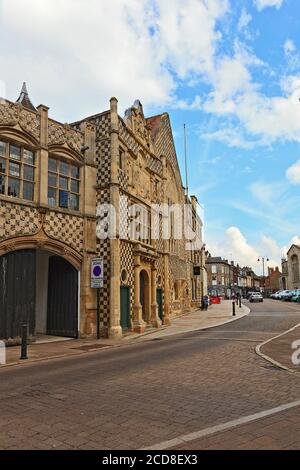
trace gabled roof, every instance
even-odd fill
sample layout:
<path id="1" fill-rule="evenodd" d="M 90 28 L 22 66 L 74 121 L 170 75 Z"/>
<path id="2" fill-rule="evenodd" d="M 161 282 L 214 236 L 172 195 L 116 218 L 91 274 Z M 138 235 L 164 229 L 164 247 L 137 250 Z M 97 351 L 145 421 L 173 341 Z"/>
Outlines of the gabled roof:
<path id="1" fill-rule="evenodd" d="M 37 111 L 30 99 L 28 93 L 26 83 L 24 82 L 22 87 L 20 95 L 16 102 L 16 103 L 20 104 L 24 107 L 32 111 Z"/>
<path id="2" fill-rule="evenodd" d="M 294 246 L 295 247 L 298 249 L 300 249 L 300 245 L 294 244 L 292 244 L 287 253 L 288 254 Z"/>
<path id="3" fill-rule="evenodd" d="M 183 187 L 181 174 L 178 161 L 174 140 L 170 118 L 168 113 L 165 113 L 147 118 L 146 121 L 147 125 L 150 130 L 152 139 L 154 146 L 156 155 L 160 158 L 163 154 L 164 155 L 176 174 L 177 182 L 179 186 Z"/>

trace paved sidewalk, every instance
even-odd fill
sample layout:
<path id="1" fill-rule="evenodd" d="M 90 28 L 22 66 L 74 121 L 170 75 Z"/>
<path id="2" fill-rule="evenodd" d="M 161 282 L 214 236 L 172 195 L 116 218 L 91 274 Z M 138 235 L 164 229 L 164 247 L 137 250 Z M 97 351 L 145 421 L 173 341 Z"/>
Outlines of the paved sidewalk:
<path id="1" fill-rule="evenodd" d="M 128 345 L 132 342 L 145 341 L 151 339 L 183 333 L 200 329 L 204 329 L 214 327 L 241 318 L 251 312 L 248 308 L 243 306 L 242 309 L 236 308 L 237 317 L 232 317 L 232 305 L 231 301 L 225 301 L 218 305 L 211 306 L 207 312 L 196 311 L 171 320 L 172 322 L 171 326 L 158 329 L 151 329 L 142 335 L 134 334 L 129 334 L 125 336 L 120 340 L 111 340 L 103 338 L 99 340 L 91 339 L 66 340 L 58 338 L 58 341 L 49 341 L 45 343 L 33 343 L 28 346 L 28 360 L 20 361 L 20 346 L 6 348 L 6 366 L 0 366 L 0 369 L 9 365 L 26 364 L 32 362 L 68 356 L 82 355 L 103 349 Z"/>
<path id="2" fill-rule="evenodd" d="M 191 313 L 175 318 L 171 319 L 171 326 L 157 330 L 145 333 L 142 335 L 133 335 L 138 340 L 142 340 L 146 337 L 150 339 L 154 339 L 193 331 L 206 329 L 222 325 L 239 319 L 250 313 L 250 309 L 242 304 L 242 308 L 236 307 L 236 316 L 233 318 L 232 311 L 232 301 L 226 300 L 219 304 L 213 305 L 206 311 L 197 310 Z M 132 339 L 128 336 L 127 340 Z"/>

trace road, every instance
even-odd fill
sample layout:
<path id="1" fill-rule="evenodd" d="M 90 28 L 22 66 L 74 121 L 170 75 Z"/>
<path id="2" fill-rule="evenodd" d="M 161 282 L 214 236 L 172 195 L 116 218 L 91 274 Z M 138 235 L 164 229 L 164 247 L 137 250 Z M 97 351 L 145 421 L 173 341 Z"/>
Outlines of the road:
<path id="1" fill-rule="evenodd" d="M 0 449 L 136 449 L 154 446 L 197 449 L 212 448 L 300 448 L 300 405 L 257 419 L 252 415 L 300 400 L 300 378 L 275 367 L 255 354 L 255 345 L 290 328 L 300 322 L 300 306 L 268 300 L 261 304 L 250 305 L 252 310 L 249 316 L 235 322 L 205 331 L 198 331 L 165 338 L 161 340 L 149 340 L 113 349 L 102 350 L 84 355 L 13 367 L 0 370 Z M 224 431 L 211 433 L 211 428 L 218 425 L 225 425 Z M 180 442 L 192 433 L 196 433 L 193 440 L 190 436 L 186 444 Z M 236 420 L 246 418 L 245 423 L 237 425 Z M 174 444 L 165 442 L 175 439 Z"/>

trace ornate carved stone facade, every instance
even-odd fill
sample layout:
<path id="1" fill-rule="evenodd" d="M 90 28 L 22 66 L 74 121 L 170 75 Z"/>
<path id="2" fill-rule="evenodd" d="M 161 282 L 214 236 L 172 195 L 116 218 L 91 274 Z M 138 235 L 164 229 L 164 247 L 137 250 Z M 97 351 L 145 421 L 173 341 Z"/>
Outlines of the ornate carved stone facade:
<path id="1" fill-rule="evenodd" d="M 117 99 L 111 98 L 109 110 L 70 124 L 63 124 L 48 118 L 48 107 L 41 105 L 35 110 L 24 86 L 17 103 L 7 101 L 0 105 L 0 151 L 5 171 L 0 178 L 0 233 L 0 279 L 7 275 L 4 264 L 8 262 L 8 254 L 29 250 L 37 256 L 36 269 L 40 269 L 44 262 L 56 258 L 64 260 L 76 269 L 79 295 L 78 331 L 81 336 L 98 334 L 119 337 L 125 330 L 144 331 L 148 325 L 159 327 L 162 323 L 169 324 L 171 318 L 199 304 L 201 294 L 200 277 L 195 276 L 193 269 L 199 262 L 197 255 L 199 248 L 191 251 L 186 250 L 187 239 L 177 239 L 173 232 L 178 221 L 174 219 L 169 240 L 163 237 L 163 216 L 153 217 L 152 204 L 183 205 L 188 201 L 181 179 L 169 116 L 164 114 L 146 119 L 140 102 L 136 101 L 122 119 L 118 114 Z M 117 231 L 116 236 L 105 239 L 96 238 L 97 208 L 112 204 L 115 209 Z M 96 290 L 90 287 L 91 258 L 103 257 L 103 286 L 100 290 L 97 305 Z M 35 178 L 29 183 L 35 187 L 30 200 L 22 195 L 28 182 L 25 177 L 27 152 L 34 156 L 31 173 Z M 132 238 L 129 228 L 137 213 L 143 217 L 139 223 L 138 238 Z M 37 304 L 44 302 L 40 280 L 36 286 Z M 20 147 L 20 161 L 15 160 L 14 146 Z M 195 203 L 191 223 L 198 222 Z M 159 235 L 158 239 L 153 239 L 151 230 L 155 227 Z M 14 174 L 16 165 L 22 168 L 19 175 Z M 59 276 L 69 269 L 64 264 Z M 76 283 L 67 290 L 76 292 Z M 37 324 L 42 322 L 41 318 L 36 317 Z"/>
<path id="2" fill-rule="evenodd" d="M 97 184 L 99 204 L 110 203 L 115 205 L 118 219 L 120 217 L 120 231 L 116 239 L 98 241 L 98 253 L 109 261 L 105 268 L 105 284 L 100 296 L 101 324 L 102 335 L 119 336 L 124 328 L 142 333 L 147 325 L 158 326 L 169 323 L 172 315 L 178 315 L 194 306 L 199 306 L 201 294 L 200 276 L 194 276 L 193 266 L 200 263 L 200 258 L 195 258 L 195 252 L 186 251 L 186 239 L 176 240 L 173 235 L 170 240 L 164 240 L 162 230 L 162 218 L 153 220 L 151 210 L 152 204 L 179 204 L 182 208 L 186 201 L 185 191 L 183 187 L 173 139 L 169 116 L 165 114 L 146 119 L 140 102 L 136 101 L 132 107 L 126 111 L 124 120 L 118 115 L 117 100 L 112 97 L 110 110 L 72 125 L 77 128 L 84 122 L 91 122 L 96 128 L 96 142 L 98 170 Z M 158 224 L 159 239 L 155 240 L 150 238 L 134 240 L 128 235 L 128 226 L 132 220 L 129 209 L 137 204 L 149 217 L 149 229 L 153 229 L 153 224 Z M 193 218 L 198 221 L 196 209 Z"/>
<path id="3" fill-rule="evenodd" d="M 17 103 L 6 101 L 0 104 L 0 139 L 1 145 L 0 162 L 0 277 L 3 284 L 6 274 L 4 268 L 10 254 L 24 251 L 35 253 L 36 257 L 58 257 L 64 260 L 78 272 L 78 324 L 73 334 L 82 336 L 95 332 L 96 316 L 96 294 L 90 287 L 90 260 L 96 253 L 96 188 L 95 131 L 91 125 L 82 125 L 80 129 L 75 129 L 68 125 L 59 123 L 48 118 L 48 107 L 41 105 L 35 110 L 28 97 L 26 87 L 24 85 Z M 64 173 L 52 175 L 56 180 L 58 198 L 55 204 L 50 203 L 48 191 L 49 165 L 50 158 L 59 165 L 64 165 Z M 68 199 L 72 190 L 71 185 L 78 186 L 78 207 L 71 210 Z M 34 188 L 29 198 L 24 188 L 27 183 Z M 72 175 L 65 173 L 71 168 L 76 170 L 76 180 L 71 180 Z M 0 303 L 5 301 L 2 284 L 0 294 Z M 27 166 L 28 154 L 32 160 L 31 167 Z M 22 309 L 24 305 L 13 305 L 17 309 Z M 20 154 L 13 155 L 13 149 L 17 149 Z M 46 287 L 43 298 L 47 298 Z M 13 184 L 17 189 L 12 192 Z M 2 319 L 0 317 L 0 333 Z M 25 179 L 30 177 L 30 183 Z M 42 296 L 39 291 L 36 296 Z"/>

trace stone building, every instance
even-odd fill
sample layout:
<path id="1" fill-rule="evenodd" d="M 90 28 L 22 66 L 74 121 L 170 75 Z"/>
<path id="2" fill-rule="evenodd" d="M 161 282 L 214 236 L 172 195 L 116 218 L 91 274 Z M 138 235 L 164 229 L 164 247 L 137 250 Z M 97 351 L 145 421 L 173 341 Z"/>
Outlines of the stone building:
<path id="1" fill-rule="evenodd" d="M 177 237 L 176 230 L 178 226 L 185 223 L 181 215 L 171 214 L 169 227 L 170 231 L 168 238 L 163 237 L 163 215 L 159 213 L 155 219 L 152 213 L 153 204 L 157 206 L 163 203 L 169 207 L 176 205 L 182 208 L 187 201 L 181 178 L 169 117 L 167 113 L 145 119 L 142 104 L 137 100 L 131 108 L 126 111 L 124 119 L 119 116 L 117 100 L 112 97 L 110 110 L 87 118 L 74 124 L 74 128 L 80 128 L 84 122 L 92 123 L 96 130 L 97 190 L 97 201 L 99 205 L 110 203 L 116 208 L 116 218 L 119 231 L 114 239 L 98 240 L 98 253 L 105 258 L 104 287 L 100 304 L 100 323 L 101 333 L 112 337 L 121 335 L 122 330 L 131 329 L 137 332 L 143 332 L 148 325 L 158 327 L 162 324 L 169 324 L 171 315 L 177 315 L 191 308 L 193 291 L 191 273 L 194 262 L 191 251 L 186 249 L 187 238 Z M 127 231 L 137 211 L 142 218 L 141 226 L 135 236 Z M 201 221 L 196 218 L 198 243 L 196 251 L 202 248 Z M 155 223 L 158 234 L 158 239 L 153 240 L 151 235 Z"/>
<path id="2" fill-rule="evenodd" d="M 287 289 L 291 289 L 291 290 L 300 288 L 300 245 L 293 244 L 290 248 L 287 254 L 288 276 Z"/>
<path id="3" fill-rule="evenodd" d="M 207 278 L 208 290 L 211 295 L 224 296 L 230 298 L 232 293 L 233 283 L 233 268 L 231 264 L 226 260 L 219 257 L 212 257 L 209 253 L 206 259 Z"/>
<path id="4" fill-rule="evenodd" d="M 84 123 L 76 129 L 48 118 L 48 107 L 41 105 L 35 108 L 31 102 L 24 83 L 19 99 L 14 103 L 6 100 L 0 103 L 0 338 L 14 342 L 18 340 L 21 322 L 29 324 L 29 336 L 34 339 L 38 334 L 75 337 L 86 331 L 92 331 L 87 324 L 89 318 L 95 316 L 96 308 L 95 293 L 89 287 L 90 259 L 96 252 L 96 219 L 95 215 L 96 191 L 95 131 L 91 123 Z"/>
<path id="5" fill-rule="evenodd" d="M 281 268 L 282 272 L 279 281 L 279 289 L 277 290 L 286 290 L 288 287 L 288 262 L 286 258 L 283 258 L 281 261 Z"/>
<path id="6" fill-rule="evenodd" d="M 48 117 L 48 108 L 41 104 L 37 109 L 31 103 L 25 85 L 16 103 L 5 100 L 0 105 L 0 338 L 14 341 L 18 339 L 20 323 L 27 321 L 31 338 L 41 334 L 70 337 L 104 335 L 119 337 L 125 330 L 143 332 L 147 326 L 159 327 L 162 323 L 169 324 L 171 317 L 190 309 L 205 288 L 205 273 L 202 243 L 202 222 L 197 214 L 195 198 L 188 214 L 172 212 L 168 215 L 168 237 L 164 236 L 166 214 L 160 211 L 160 205 L 183 207 L 189 201 L 183 187 L 169 117 L 166 113 L 146 119 L 139 100 L 126 112 L 124 119 L 119 116 L 117 100 L 112 98 L 108 110 L 69 125 L 56 122 Z M 103 285 L 98 294 L 90 286 L 91 260 L 100 256 L 103 260 Z M 177 232 L 180 225 L 194 227 L 196 236 L 179 237 Z M 114 209 L 113 220 L 108 214 L 111 205 Z M 200 276 L 194 270 L 194 266 L 200 266 Z"/>

